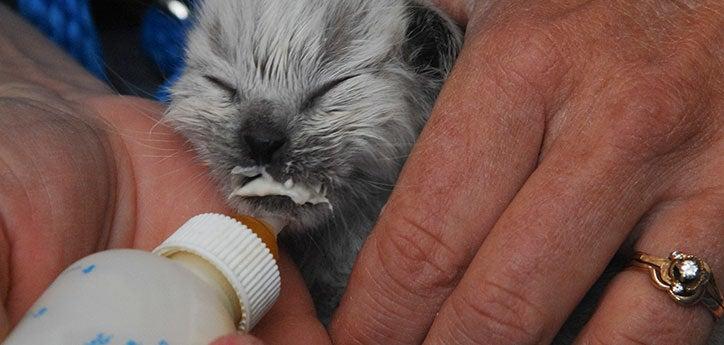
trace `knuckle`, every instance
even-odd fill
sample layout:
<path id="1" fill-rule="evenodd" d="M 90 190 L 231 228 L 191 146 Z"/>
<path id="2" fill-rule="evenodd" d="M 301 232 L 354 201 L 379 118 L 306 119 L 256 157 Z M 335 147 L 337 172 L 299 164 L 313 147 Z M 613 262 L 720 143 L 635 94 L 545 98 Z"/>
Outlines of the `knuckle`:
<path id="1" fill-rule="evenodd" d="M 563 66 L 557 36 L 545 26 L 527 21 L 518 21 L 511 23 L 494 26 L 483 36 L 484 48 L 488 53 L 488 59 L 494 63 L 499 71 L 512 82 L 520 82 L 538 87 L 556 78 Z"/>
<path id="2" fill-rule="evenodd" d="M 492 281 L 487 281 L 478 288 L 464 292 L 462 297 L 451 299 L 451 306 L 457 318 L 458 332 L 477 343 L 503 343 L 526 344 L 541 344 L 546 337 L 543 312 L 539 308 L 517 290 Z"/>
<path id="3" fill-rule="evenodd" d="M 617 299 L 605 308 L 617 307 L 619 311 L 622 305 L 635 305 L 636 308 L 625 313 L 603 314 L 609 317 L 599 317 L 593 325 L 586 337 L 594 344 L 609 344 L 636 345 L 698 343 L 702 337 L 702 332 L 706 332 L 705 324 L 700 328 L 679 327 L 683 324 L 699 324 L 698 317 L 709 317 L 703 314 L 698 314 L 693 310 L 675 314 L 671 312 L 672 308 L 680 308 L 675 305 L 660 303 L 661 296 L 654 296 L 644 291 L 636 291 L 632 294 L 626 294 L 626 301 Z M 603 303 L 607 303 L 604 299 Z"/>
<path id="4" fill-rule="evenodd" d="M 381 268 L 404 290 L 417 296 L 426 297 L 446 295 L 457 283 L 464 272 L 467 261 L 461 251 L 452 249 L 445 241 L 439 229 L 445 228 L 433 220 L 419 221 L 410 215 L 399 214 L 391 220 L 395 230 L 388 233 L 388 237 L 378 242 L 382 266 Z"/>
<path id="5" fill-rule="evenodd" d="M 591 345 L 651 345 L 655 344 L 640 336 L 632 335 L 625 332 L 621 332 L 615 329 L 613 330 L 598 330 L 594 331 L 590 340 Z"/>
<path id="6" fill-rule="evenodd" d="M 617 319 L 617 323 L 612 321 L 603 323 L 598 327 L 592 329 L 590 338 L 594 344 L 609 345 L 642 345 L 665 344 L 671 343 L 675 344 L 691 342 L 696 342 L 697 336 L 676 326 L 678 323 L 655 317 L 650 315 L 661 315 L 659 314 L 643 314 L 643 312 L 650 311 L 654 311 L 661 312 L 660 308 L 654 307 L 644 307 L 640 313 L 635 313 L 626 319 Z"/>
<path id="7" fill-rule="evenodd" d="M 616 161 L 630 160 L 636 163 L 643 161 L 648 161 L 688 148 L 693 140 L 701 130 L 700 121 L 695 118 L 683 101 L 676 93 L 648 83 L 636 85 L 626 91 L 621 92 L 608 114 L 610 118 L 606 119 L 608 125 L 602 136 L 603 140 L 603 147 L 610 150 L 612 154 L 616 156 Z"/>

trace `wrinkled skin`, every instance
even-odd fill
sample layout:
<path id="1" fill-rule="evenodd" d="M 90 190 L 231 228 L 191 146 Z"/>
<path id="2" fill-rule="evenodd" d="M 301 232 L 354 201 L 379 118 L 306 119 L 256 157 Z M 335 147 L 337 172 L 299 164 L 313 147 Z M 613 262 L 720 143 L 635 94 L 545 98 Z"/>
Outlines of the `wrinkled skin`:
<path id="1" fill-rule="evenodd" d="M 675 248 L 707 259 L 717 277 L 724 277 L 724 154 L 724 120 L 722 24 L 723 3 L 719 1 L 491 1 L 481 5 L 450 0 L 440 3 L 468 29 L 462 54 L 376 228 L 361 252 L 345 297 L 327 336 L 312 316 L 307 295 L 292 269 L 286 270 L 288 283 L 273 323 L 262 324 L 255 339 L 230 336 L 218 344 L 294 343 L 387 344 L 547 344 L 623 241 L 637 229 L 636 248 L 662 257 Z M 28 139 L 2 123 L 0 212 L 3 230 L 0 290 L 5 294 L 6 325 L 16 321 L 61 268 L 79 256 L 110 246 L 152 247 L 167 232 L 198 208 L 222 205 L 205 182 L 187 183 L 204 169 L 192 166 L 179 141 L 140 141 L 155 121 L 146 117 L 157 110 L 143 101 L 103 96 L 107 91 L 74 69 L 49 56 L 26 38 L 13 41 L 13 27 L 3 17 L 0 24 L 1 121 L 26 121 L 40 115 L 39 121 L 17 127 L 34 135 Z M 714 324 L 704 307 L 683 308 L 655 289 L 644 273 L 628 270 L 617 275 L 607 289 L 594 316 L 576 341 L 580 344 L 704 344 Z M 199 199 L 170 214 L 153 214 L 173 206 L 173 198 L 161 191 L 177 191 L 181 182 Z M 8 69 L 5 56 L 33 58 Z M 69 159 L 41 159 L 55 150 Z M 8 86 L 21 80 L 33 93 Z M 158 144 L 177 154 L 167 158 L 169 151 L 152 149 Z M 114 131 L 95 123 L 109 120 Z M 157 177 L 176 171 L 178 179 Z"/>

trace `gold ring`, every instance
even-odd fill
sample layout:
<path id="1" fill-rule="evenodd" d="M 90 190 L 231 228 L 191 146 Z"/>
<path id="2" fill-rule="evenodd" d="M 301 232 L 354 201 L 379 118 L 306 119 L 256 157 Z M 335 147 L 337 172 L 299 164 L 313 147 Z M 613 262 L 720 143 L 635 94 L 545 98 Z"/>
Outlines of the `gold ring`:
<path id="1" fill-rule="evenodd" d="M 669 295 L 677 302 L 682 305 L 694 305 L 700 302 L 706 306 L 712 313 L 716 321 L 724 315 L 724 299 L 716 284 L 711 268 L 705 261 L 695 256 L 675 251 L 667 258 L 662 258 L 649 255 L 642 252 L 635 252 L 631 264 L 637 267 L 648 269 L 652 279 L 659 288 L 667 290 Z"/>

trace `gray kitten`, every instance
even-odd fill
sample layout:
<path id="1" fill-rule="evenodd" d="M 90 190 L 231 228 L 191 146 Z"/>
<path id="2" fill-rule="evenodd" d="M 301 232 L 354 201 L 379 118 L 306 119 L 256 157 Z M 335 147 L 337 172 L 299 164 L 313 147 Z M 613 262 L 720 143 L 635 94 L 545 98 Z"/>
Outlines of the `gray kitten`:
<path id="1" fill-rule="evenodd" d="M 278 182 L 288 181 L 321 187 L 330 203 L 297 205 L 285 196 L 233 197 L 228 201 L 241 213 L 259 216 L 279 216 L 292 221 L 283 233 L 283 242 L 299 265 L 315 300 L 321 318 L 327 321 L 339 301 L 357 253 L 374 223 L 394 184 L 401 167 L 430 112 L 434 101 L 461 45 L 462 31 L 439 11 L 425 3 L 409 0 L 206 0 L 199 10 L 197 22 L 188 39 L 185 71 L 172 90 L 172 101 L 166 115 L 170 123 L 191 141 L 227 196 L 251 179 L 232 175 L 234 167 L 251 168 L 262 166 Z"/>
<path id="2" fill-rule="evenodd" d="M 172 100 L 166 117 L 176 129 L 190 140 L 226 195 L 230 195 L 252 179 L 231 173 L 237 167 L 254 170 L 261 166 L 279 183 L 290 180 L 323 189 L 330 203 L 298 205 L 285 196 L 246 197 L 234 196 L 228 200 L 240 213 L 258 216 L 278 216 L 291 220 L 282 237 L 283 243 L 298 264 L 313 296 L 320 318 L 327 323 L 343 292 L 356 255 L 373 225 L 395 182 L 401 167 L 426 119 L 461 46 L 462 32 L 449 18 L 423 0 L 205 0 L 199 10 L 197 22 L 188 39 L 186 70 L 172 89 Z M 618 255 L 553 342 L 557 344 L 570 344 L 592 312 L 605 284 L 622 268 L 629 254 Z"/>

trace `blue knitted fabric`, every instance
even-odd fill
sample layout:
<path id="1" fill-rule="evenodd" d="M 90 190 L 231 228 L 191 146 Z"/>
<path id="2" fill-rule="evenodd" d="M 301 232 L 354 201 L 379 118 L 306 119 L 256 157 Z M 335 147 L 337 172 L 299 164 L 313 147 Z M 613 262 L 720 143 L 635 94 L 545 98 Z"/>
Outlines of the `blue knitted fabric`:
<path id="1" fill-rule="evenodd" d="M 89 0 L 18 0 L 18 8 L 21 14 L 82 64 L 88 70 L 102 80 L 106 79 L 101 47 L 98 35 L 91 14 Z M 141 29 L 141 36 L 142 48 L 156 64 L 166 80 L 155 95 L 158 100 L 168 101 L 168 89 L 177 79 L 183 68 L 183 59 L 186 33 L 191 24 L 191 19 L 181 20 L 170 15 L 158 7 L 152 6 L 145 15 Z M 190 2 L 192 6 L 199 1 L 194 0 Z"/>
<path id="2" fill-rule="evenodd" d="M 171 16 L 159 8 L 153 7 L 146 12 L 141 30 L 141 40 L 145 51 L 156 63 L 166 80 L 156 93 L 155 98 L 160 101 L 165 102 L 169 102 L 169 89 L 178 78 L 182 71 L 183 67 L 183 60 L 186 34 L 191 25 L 192 19 L 181 20 Z"/>
<path id="3" fill-rule="evenodd" d="M 24 17 L 35 25 L 52 40 L 80 62 L 83 66 L 96 76 L 104 80 L 106 79 L 104 69 L 102 54 L 98 37 L 91 15 L 88 0 L 18 0 L 18 10 Z"/>

